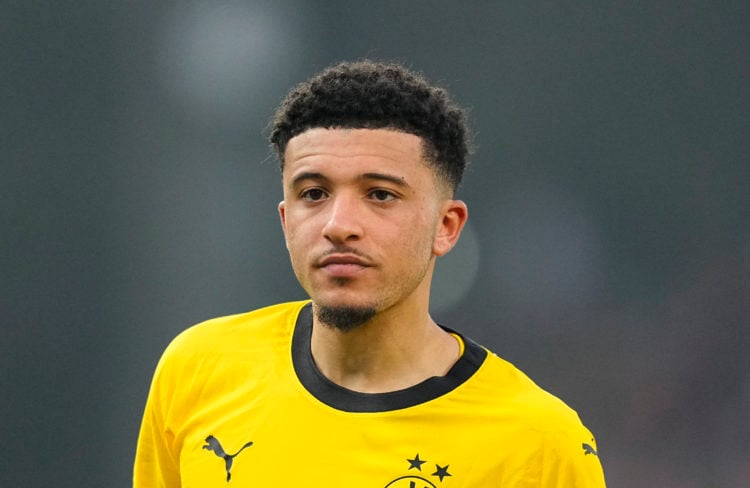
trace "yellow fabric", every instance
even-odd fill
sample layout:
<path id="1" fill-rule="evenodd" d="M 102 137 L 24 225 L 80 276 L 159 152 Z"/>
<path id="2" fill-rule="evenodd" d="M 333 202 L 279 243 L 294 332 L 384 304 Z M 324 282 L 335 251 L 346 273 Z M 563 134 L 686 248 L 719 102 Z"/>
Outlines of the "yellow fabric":
<path id="1" fill-rule="evenodd" d="M 459 356 L 463 354 L 465 349 L 465 345 L 463 340 L 460 335 L 459 335 L 455 333 L 451 333 L 451 334 L 457 341 L 459 345 Z"/>
<path id="2" fill-rule="evenodd" d="M 245 314 L 211 320 L 186 330 L 168 346 L 156 370 L 146 407 L 138 443 L 134 472 L 134 486 L 139 487 L 363 487 L 382 488 L 531 487 L 588 488 L 605 486 L 594 439 L 571 409 L 541 389 L 509 363 L 490 353 L 472 377 L 449 393 L 411 407 L 391 411 L 359 413 L 338 410 L 318 400 L 299 382 L 292 363 L 291 340 L 297 317 L 305 301 L 278 305 Z"/>

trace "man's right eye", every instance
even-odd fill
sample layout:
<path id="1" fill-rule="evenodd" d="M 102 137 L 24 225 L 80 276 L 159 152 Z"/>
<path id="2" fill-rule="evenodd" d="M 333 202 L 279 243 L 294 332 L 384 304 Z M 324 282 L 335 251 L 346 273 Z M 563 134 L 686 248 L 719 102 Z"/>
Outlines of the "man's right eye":
<path id="1" fill-rule="evenodd" d="M 326 197 L 326 193 L 322 189 L 318 188 L 312 188 L 306 190 L 302 192 L 300 196 L 302 200 L 313 202 L 318 201 Z"/>

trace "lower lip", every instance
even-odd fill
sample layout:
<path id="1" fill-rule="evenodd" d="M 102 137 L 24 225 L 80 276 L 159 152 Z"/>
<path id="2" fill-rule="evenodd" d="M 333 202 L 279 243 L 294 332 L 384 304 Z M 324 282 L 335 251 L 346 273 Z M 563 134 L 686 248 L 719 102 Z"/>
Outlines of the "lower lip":
<path id="1" fill-rule="evenodd" d="M 345 264 L 329 264 L 322 267 L 323 270 L 328 274 L 335 277 L 349 277 L 353 276 L 366 269 L 366 267 L 358 264 Z"/>

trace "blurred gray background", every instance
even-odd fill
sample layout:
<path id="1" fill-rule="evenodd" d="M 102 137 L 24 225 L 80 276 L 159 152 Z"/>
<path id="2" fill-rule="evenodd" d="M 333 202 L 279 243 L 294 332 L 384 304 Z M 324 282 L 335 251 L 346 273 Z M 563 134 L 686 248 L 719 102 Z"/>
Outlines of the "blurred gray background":
<path id="1" fill-rule="evenodd" d="M 117 2 L 81 0 L 76 2 L 4 1 L 0 7 L 0 323 L 0 486 L 129 486 L 137 432 L 151 374 L 164 347 L 175 334 L 198 321 L 304 296 L 290 270 L 275 209 L 281 195 L 278 170 L 266 144 L 266 124 L 280 98 L 293 85 L 336 60 L 366 57 L 403 62 L 445 87 L 470 111 L 477 149 L 459 196 L 470 206 L 470 224 L 456 251 L 439 262 L 433 313 L 438 321 L 467 333 L 513 363 L 574 407 L 597 438 L 609 487 L 750 487 L 750 224 L 750 95 L 750 3 L 738 1 L 561 2 L 351 1 Z"/>

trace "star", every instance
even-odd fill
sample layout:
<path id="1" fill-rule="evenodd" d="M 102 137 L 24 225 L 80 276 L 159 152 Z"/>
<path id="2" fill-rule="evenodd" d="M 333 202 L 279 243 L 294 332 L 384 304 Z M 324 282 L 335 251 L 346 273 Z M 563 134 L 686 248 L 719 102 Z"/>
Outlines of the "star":
<path id="1" fill-rule="evenodd" d="M 444 477 L 452 476 L 448 471 L 449 465 L 442 467 L 436 464 L 436 467 L 437 471 L 431 475 L 434 476 L 438 476 L 441 482 L 442 482 Z"/>
<path id="2" fill-rule="evenodd" d="M 407 460 L 410 464 L 409 470 L 415 468 L 421 471 L 421 465 L 425 463 L 427 461 L 423 461 L 419 459 L 419 454 L 417 454 L 414 459 L 407 459 Z"/>

